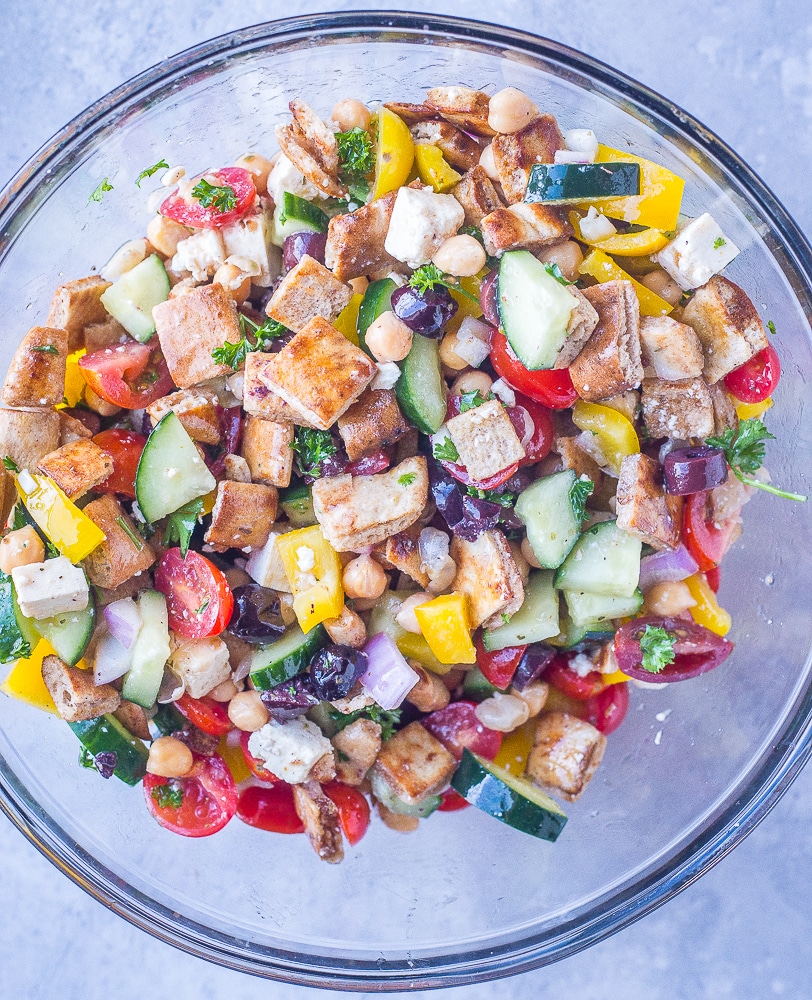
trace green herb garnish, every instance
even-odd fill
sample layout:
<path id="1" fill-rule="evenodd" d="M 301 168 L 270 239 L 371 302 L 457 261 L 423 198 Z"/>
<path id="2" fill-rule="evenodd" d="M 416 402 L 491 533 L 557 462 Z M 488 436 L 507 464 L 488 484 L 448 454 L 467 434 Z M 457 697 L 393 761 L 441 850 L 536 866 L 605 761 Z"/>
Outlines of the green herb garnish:
<path id="1" fill-rule="evenodd" d="M 381 726 L 383 742 L 390 739 L 400 721 L 401 709 L 385 710 L 377 705 L 373 705 L 350 713 L 342 713 L 332 707 L 327 710 L 330 719 L 336 727 L 337 731 L 341 731 L 360 718 L 367 718 Z"/>
<path id="2" fill-rule="evenodd" d="M 150 167 L 143 169 L 136 179 L 135 183 L 140 189 L 141 181 L 153 176 L 159 169 L 168 169 L 169 165 L 165 159 L 161 159 Z"/>
<path id="3" fill-rule="evenodd" d="M 203 508 L 203 498 L 201 497 L 187 503 L 168 516 L 162 544 L 167 547 L 175 543 L 179 545 L 182 558 L 185 558 L 189 548 L 191 537 Z"/>
<path id="4" fill-rule="evenodd" d="M 14 473 L 19 473 L 20 469 L 14 460 L 9 456 L 7 455 L 2 458 L 2 463 L 6 470 L 10 471 Z"/>
<path id="5" fill-rule="evenodd" d="M 138 552 L 142 551 L 144 547 L 143 542 L 136 532 L 133 531 L 123 516 L 119 516 L 114 520 L 129 538 Z"/>
<path id="6" fill-rule="evenodd" d="M 569 492 L 569 496 L 570 502 L 574 516 L 578 522 L 582 522 L 586 520 L 588 516 L 585 509 L 587 500 L 594 490 L 594 483 L 585 476 L 576 480 L 572 485 Z"/>
<path id="7" fill-rule="evenodd" d="M 181 807 L 184 796 L 183 788 L 177 781 L 171 780 L 165 784 L 155 786 L 151 791 L 151 796 L 157 804 L 159 808 L 165 809 L 169 808 L 177 810 Z"/>
<path id="8" fill-rule="evenodd" d="M 769 332 L 774 336 L 777 334 L 776 328 L 774 323 L 772 320 L 768 320 L 766 325 Z"/>
<path id="9" fill-rule="evenodd" d="M 100 202 L 106 192 L 113 190 L 113 185 L 110 184 L 108 179 L 106 176 L 91 194 L 88 199 L 88 204 L 91 202 Z"/>
<path id="10" fill-rule="evenodd" d="M 225 341 L 221 347 L 215 348 L 212 352 L 212 358 L 216 363 L 227 365 L 236 371 L 244 362 L 247 354 L 254 351 L 261 351 L 266 350 L 274 339 L 290 332 L 282 324 L 268 317 L 260 326 L 240 312 L 239 316 L 242 335 L 241 339 L 236 342 Z"/>
<path id="11" fill-rule="evenodd" d="M 53 345 L 45 345 L 41 346 L 31 347 L 32 351 L 40 353 L 58 355 L 59 351 L 57 347 Z"/>
<path id="12" fill-rule="evenodd" d="M 421 266 L 414 271 L 408 282 L 409 286 L 417 290 L 420 295 L 425 295 L 426 291 L 433 290 L 437 285 L 457 292 L 478 303 L 478 298 L 460 285 L 456 279 L 440 270 L 435 264 L 430 262 Z"/>
<path id="13" fill-rule="evenodd" d="M 329 431 L 307 428 L 296 425 L 294 439 L 290 446 L 296 453 L 296 464 L 299 475 L 317 478 L 321 475 L 321 466 L 326 459 L 336 453 L 337 448 Z"/>
<path id="14" fill-rule="evenodd" d="M 495 490 L 482 489 L 468 485 L 467 492 L 470 496 L 498 504 L 504 508 L 512 507 L 517 498 L 517 494 L 509 492 L 499 492 Z"/>
<path id="15" fill-rule="evenodd" d="M 480 406 L 487 402 L 486 398 L 482 396 L 478 389 L 472 392 L 461 394 L 459 406 L 460 413 L 464 413 L 472 409 Z M 493 398 L 493 394 L 489 393 L 489 398 Z"/>
<path id="16" fill-rule="evenodd" d="M 651 673 L 659 673 L 668 665 L 675 661 L 674 647 L 676 642 L 676 637 L 660 626 L 647 625 L 639 640 L 642 653 L 641 667 Z"/>
<path id="17" fill-rule="evenodd" d="M 373 140 L 365 130 L 358 126 L 346 132 L 335 133 L 338 150 L 339 164 L 339 178 L 345 185 L 353 202 L 364 203 L 369 193 L 369 185 L 366 179 L 375 167 L 375 157 Z"/>
<path id="18" fill-rule="evenodd" d="M 776 438 L 766 428 L 762 420 L 756 417 L 741 421 L 737 430 L 728 427 L 722 435 L 706 438 L 706 445 L 723 449 L 729 466 L 739 480 L 745 484 L 793 501 L 803 502 L 807 500 L 807 496 L 781 490 L 750 475 L 760 469 L 764 461 L 766 440 Z"/>
<path id="19" fill-rule="evenodd" d="M 198 608 L 193 612 L 197 617 L 201 616 L 208 607 L 210 603 L 210 599 L 206 598 Z"/>
<path id="20" fill-rule="evenodd" d="M 714 240 L 713 245 L 713 249 L 719 249 L 725 245 L 726 245 L 726 241 L 723 237 L 719 237 Z"/>
<path id="21" fill-rule="evenodd" d="M 576 283 L 566 279 L 557 263 L 544 262 L 543 265 L 546 271 L 561 284 L 567 286 Z"/>
<path id="22" fill-rule="evenodd" d="M 402 475 L 398 478 L 398 483 L 403 486 L 408 486 L 412 484 L 417 479 L 417 474 L 413 472 L 409 472 Z"/>
<path id="23" fill-rule="evenodd" d="M 237 198 L 236 193 L 230 185 L 213 185 L 202 177 L 192 190 L 191 196 L 205 208 L 213 208 L 221 214 L 235 209 L 237 205 Z"/>
<path id="24" fill-rule="evenodd" d="M 449 436 L 441 441 L 434 443 L 433 450 L 433 454 L 434 458 L 441 461 L 458 462 L 459 458 L 459 452 Z"/>

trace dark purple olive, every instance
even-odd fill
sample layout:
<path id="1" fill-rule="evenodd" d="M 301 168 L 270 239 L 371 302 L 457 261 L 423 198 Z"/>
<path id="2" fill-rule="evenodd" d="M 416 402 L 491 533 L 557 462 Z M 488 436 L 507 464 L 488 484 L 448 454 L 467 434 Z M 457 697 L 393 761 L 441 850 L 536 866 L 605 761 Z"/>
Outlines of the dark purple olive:
<path id="1" fill-rule="evenodd" d="M 100 775 L 105 779 L 109 779 L 113 774 L 117 765 L 117 753 L 114 751 L 102 751 L 94 756 L 93 761 L 96 768 Z"/>
<path id="2" fill-rule="evenodd" d="M 276 592 L 256 584 L 248 584 L 233 589 L 234 609 L 227 630 L 236 637 L 251 643 L 265 643 L 281 635 L 285 629 L 285 624 L 281 616 L 279 596 Z"/>
<path id="3" fill-rule="evenodd" d="M 480 306 L 483 312 L 485 320 L 493 326 L 500 327 L 500 318 L 498 308 L 498 269 L 493 269 L 481 283 L 479 294 L 479 298 Z"/>
<path id="4" fill-rule="evenodd" d="M 194 753 L 206 756 L 211 756 L 217 752 L 220 741 L 219 737 L 202 731 L 190 722 L 186 722 L 182 728 L 171 732 L 172 736 L 182 742 Z"/>
<path id="5" fill-rule="evenodd" d="M 324 265 L 327 234 L 301 231 L 286 237 L 283 246 L 283 265 L 285 270 L 289 271 L 297 265 L 303 256 L 308 255 Z"/>
<path id="6" fill-rule="evenodd" d="M 272 718 L 276 721 L 282 722 L 297 718 L 305 714 L 322 700 L 314 691 L 310 677 L 306 674 L 301 674 L 268 690 L 262 691 L 259 696 Z"/>
<path id="7" fill-rule="evenodd" d="M 516 670 L 511 683 L 517 690 L 522 691 L 531 683 L 539 678 L 557 654 L 555 649 L 540 643 L 536 643 L 528 646 Z"/>
<path id="8" fill-rule="evenodd" d="M 445 287 L 438 287 L 421 293 L 407 284 L 392 292 L 391 301 L 393 312 L 414 332 L 430 338 L 439 338 L 444 327 L 457 311 L 458 305 Z"/>
<path id="9" fill-rule="evenodd" d="M 728 467 L 724 452 L 721 448 L 704 446 L 682 448 L 670 451 L 664 458 L 664 476 L 667 493 L 684 496 L 712 489 L 727 481 L 728 475 Z"/>
<path id="10" fill-rule="evenodd" d="M 346 697 L 356 682 L 367 670 L 368 662 L 367 655 L 347 645 L 335 644 L 328 644 L 317 653 L 310 665 L 310 682 L 312 689 L 321 699 L 330 701 Z"/>

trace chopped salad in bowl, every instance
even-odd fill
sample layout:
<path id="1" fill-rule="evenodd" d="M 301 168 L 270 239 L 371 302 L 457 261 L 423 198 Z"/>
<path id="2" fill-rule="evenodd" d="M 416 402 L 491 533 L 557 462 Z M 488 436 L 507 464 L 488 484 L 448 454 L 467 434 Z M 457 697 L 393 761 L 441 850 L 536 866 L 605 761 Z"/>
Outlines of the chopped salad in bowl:
<path id="1" fill-rule="evenodd" d="M 606 144 L 592 128 L 561 129 L 556 119 L 515 87 L 489 94 L 462 86 L 435 86 L 421 103 L 340 101 L 325 118 L 293 94 L 290 120 L 276 128 L 277 146 L 192 175 L 160 158 L 136 179 L 152 184 L 152 220 L 96 274 L 59 285 L 45 323 L 26 332 L 5 378 L 0 419 L 3 536 L 0 540 L 0 653 L 9 670 L 2 691 L 61 716 L 78 736 L 83 765 L 142 789 L 146 808 L 165 829 L 193 838 L 215 834 L 234 818 L 266 832 L 306 833 L 319 857 L 335 863 L 366 834 L 373 807 L 387 827 L 408 832 L 434 813 L 474 807 L 523 833 L 554 842 L 567 822 L 563 805 L 583 795 L 629 705 L 629 684 L 664 685 L 689 680 L 722 664 L 733 652 L 730 617 L 717 600 L 722 559 L 742 530 L 742 507 L 759 489 L 796 502 L 807 498 L 774 485 L 764 466 L 768 412 L 782 369 L 764 321 L 746 291 L 723 274 L 740 252 L 709 212 L 682 214 L 683 179 L 660 164 Z M 116 197 L 106 180 L 89 197 Z"/>

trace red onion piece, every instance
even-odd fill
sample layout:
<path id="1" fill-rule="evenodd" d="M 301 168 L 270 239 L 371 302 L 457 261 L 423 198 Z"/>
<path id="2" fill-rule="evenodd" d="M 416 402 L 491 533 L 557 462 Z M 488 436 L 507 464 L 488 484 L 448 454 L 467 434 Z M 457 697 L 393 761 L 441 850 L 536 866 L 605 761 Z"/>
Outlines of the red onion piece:
<path id="1" fill-rule="evenodd" d="M 368 659 L 368 668 L 359 680 L 366 691 L 384 710 L 391 710 L 399 707 L 407 695 L 419 680 L 418 674 L 410 667 L 392 639 L 383 633 L 378 633 L 369 639 L 363 649 Z"/>
<path id="2" fill-rule="evenodd" d="M 103 632 L 96 644 L 93 659 L 94 684 L 99 685 L 109 683 L 119 678 L 130 669 L 132 662 L 132 650 L 125 648 L 110 632 Z"/>
<path id="3" fill-rule="evenodd" d="M 104 608 L 104 616 L 111 635 L 127 650 L 131 649 L 143 623 L 141 614 L 133 598 L 125 598 L 108 605 Z"/>
<path id="4" fill-rule="evenodd" d="M 655 584 L 671 581 L 681 581 L 698 572 L 699 566 L 683 544 L 674 550 L 663 550 L 641 558 L 639 585 L 640 589 L 645 593 Z"/>

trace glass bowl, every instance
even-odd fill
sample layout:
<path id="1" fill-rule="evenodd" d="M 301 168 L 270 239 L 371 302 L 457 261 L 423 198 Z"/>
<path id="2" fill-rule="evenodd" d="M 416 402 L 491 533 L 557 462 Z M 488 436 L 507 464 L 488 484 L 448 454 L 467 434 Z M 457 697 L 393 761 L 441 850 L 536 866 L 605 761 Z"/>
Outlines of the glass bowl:
<path id="1" fill-rule="evenodd" d="M 377 824 L 338 867 L 320 863 L 303 838 L 271 836 L 234 821 L 216 837 L 190 842 L 155 825 L 136 791 L 77 766 L 78 742 L 64 723 L 7 698 L 0 699 L 0 803 L 8 817 L 61 870 L 112 910 L 166 942 L 234 969 L 302 984 L 371 990 L 449 986 L 526 971 L 585 948 L 661 904 L 716 862 L 762 819 L 809 755 L 812 708 L 808 599 L 811 583 L 812 516 L 809 507 L 759 495 L 745 510 L 745 533 L 725 561 L 721 599 L 733 616 L 736 653 L 722 668 L 661 691 L 633 689 L 629 719 L 610 740 L 604 762 L 555 846 L 514 832 L 474 810 L 438 815 L 408 838 Z M 436 16 L 350 13 L 275 21 L 218 38 L 160 64 L 104 98 L 69 125 L 23 168 L 0 196 L 0 297 L 4 330 L 3 371 L 21 334 L 45 318 L 54 286 L 99 268 L 122 242 L 145 231 L 145 193 L 132 183 L 140 171 L 162 157 L 195 170 L 230 162 L 246 149 L 274 150 L 273 126 L 287 117 L 287 100 L 300 95 L 326 116 L 338 96 L 417 102 L 433 84 L 466 84 L 492 91 L 510 84 L 527 91 L 565 127 L 593 127 L 602 141 L 662 162 L 686 178 L 685 213 L 709 210 L 743 252 L 725 272 L 746 289 L 764 318 L 776 323 L 784 375 L 771 423 L 768 466 L 777 481 L 804 492 L 812 459 L 810 309 L 811 250 L 793 222 L 753 172 L 705 128 L 673 105 L 600 63 L 556 43 L 506 28 Z M 98 204 L 87 198 L 105 176 L 115 188 Z"/>

